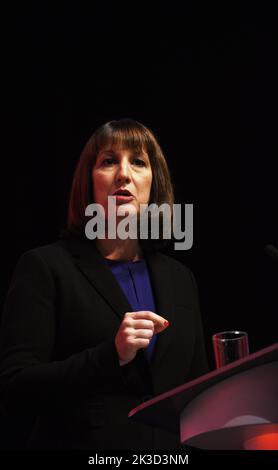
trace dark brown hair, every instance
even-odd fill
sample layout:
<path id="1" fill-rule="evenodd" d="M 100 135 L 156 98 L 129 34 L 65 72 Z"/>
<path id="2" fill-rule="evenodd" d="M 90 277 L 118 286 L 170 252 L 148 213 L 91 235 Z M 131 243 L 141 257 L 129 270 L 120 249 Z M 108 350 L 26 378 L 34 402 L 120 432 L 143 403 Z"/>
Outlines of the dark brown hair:
<path id="1" fill-rule="evenodd" d="M 84 234 L 84 228 L 88 220 L 85 214 L 85 209 L 87 205 L 94 202 L 93 199 L 92 170 L 96 161 L 98 153 L 104 148 L 108 146 L 140 151 L 144 150 L 148 155 L 150 161 L 152 172 L 152 183 L 149 204 L 156 203 L 158 206 L 164 203 L 168 204 L 172 207 L 174 200 L 173 184 L 172 184 L 169 170 L 164 156 L 160 146 L 154 134 L 146 127 L 142 124 L 132 119 L 123 119 L 116 121 L 111 121 L 98 128 L 90 138 L 86 144 L 82 152 L 74 174 L 71 190 L 68 212 L 66 233 L 71 234 Z"/>

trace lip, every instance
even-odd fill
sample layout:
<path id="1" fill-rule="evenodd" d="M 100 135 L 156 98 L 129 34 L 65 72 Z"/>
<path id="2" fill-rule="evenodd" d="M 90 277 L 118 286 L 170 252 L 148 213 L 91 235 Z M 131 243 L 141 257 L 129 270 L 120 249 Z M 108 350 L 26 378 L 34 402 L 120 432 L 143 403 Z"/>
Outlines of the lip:
<path id="1" fill-rule="evenodd" d="M 130 202 L 135 198 L 132 196 L 117 195 L 116 193 L 115 197 L 116 195 L 116 203 L 126 203 Z"/>
<path id="2" fill-rule="evenodd" d="M 118 188 L 113 194 L 113 196 L 118 196 L 118 194 L 116 193 L 120 192 L 125 191 L 127 194 L 123 196 L 123 195 L 120 196 L 125 197 L 134 197 L 132 193 L 126 188 Z"/>

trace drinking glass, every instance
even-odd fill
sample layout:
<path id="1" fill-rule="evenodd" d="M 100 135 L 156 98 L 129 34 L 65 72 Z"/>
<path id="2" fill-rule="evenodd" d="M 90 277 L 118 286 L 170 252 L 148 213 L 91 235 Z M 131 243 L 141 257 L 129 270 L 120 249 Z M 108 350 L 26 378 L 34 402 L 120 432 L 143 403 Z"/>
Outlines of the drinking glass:
<path id="1" fill-rule="evenodd" d="M 213 346 L 216 365 L 216 368 L 219 368 L 248 355 L 249 351 L 248 334 L 243 331 L 231 330 L 217 333 L 212 336 Z"/>

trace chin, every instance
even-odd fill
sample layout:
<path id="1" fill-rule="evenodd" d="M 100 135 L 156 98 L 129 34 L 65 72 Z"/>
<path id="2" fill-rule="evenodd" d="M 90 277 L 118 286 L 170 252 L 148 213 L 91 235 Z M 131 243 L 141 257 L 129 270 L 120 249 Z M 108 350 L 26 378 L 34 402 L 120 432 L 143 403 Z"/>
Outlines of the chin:
<path id="1" fill-rule="evenodd" d="M 134 206 L 131 204 L 122 204 L 118 206 L 117 207 L 117 213 L 118 217 L 134 216 L 137 216 L 138 212 L 138 209 Z"/>

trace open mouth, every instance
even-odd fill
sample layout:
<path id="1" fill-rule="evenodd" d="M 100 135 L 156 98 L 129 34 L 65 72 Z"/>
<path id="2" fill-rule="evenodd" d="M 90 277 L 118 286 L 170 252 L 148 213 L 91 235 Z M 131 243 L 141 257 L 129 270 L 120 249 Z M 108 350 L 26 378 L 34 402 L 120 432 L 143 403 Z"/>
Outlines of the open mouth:
<path id="1" fill-rule="evenodd" d="M 134 198 L 134 196 L 128 190 L 124 189 L 119 189 L 113 193 L 113 197 L 114 195 L 116 198 L 116 203 L 127 203 L 133 200 Z"/>
<path id="2" fill-rule="evenodd" d="M 131 196 L 132 196 L 132 194 L 128 189 L 120 188 L 113 193 L 114 197 L 116 195 Z"/>
<path id="3" fill-rule="evenodd" d="M 116 196 L 116 203 L 121 202 L 122 202 L 126 203 L 131 201 L 135 198 L 132 196 L 118 194 L 114 195 Z"/>

